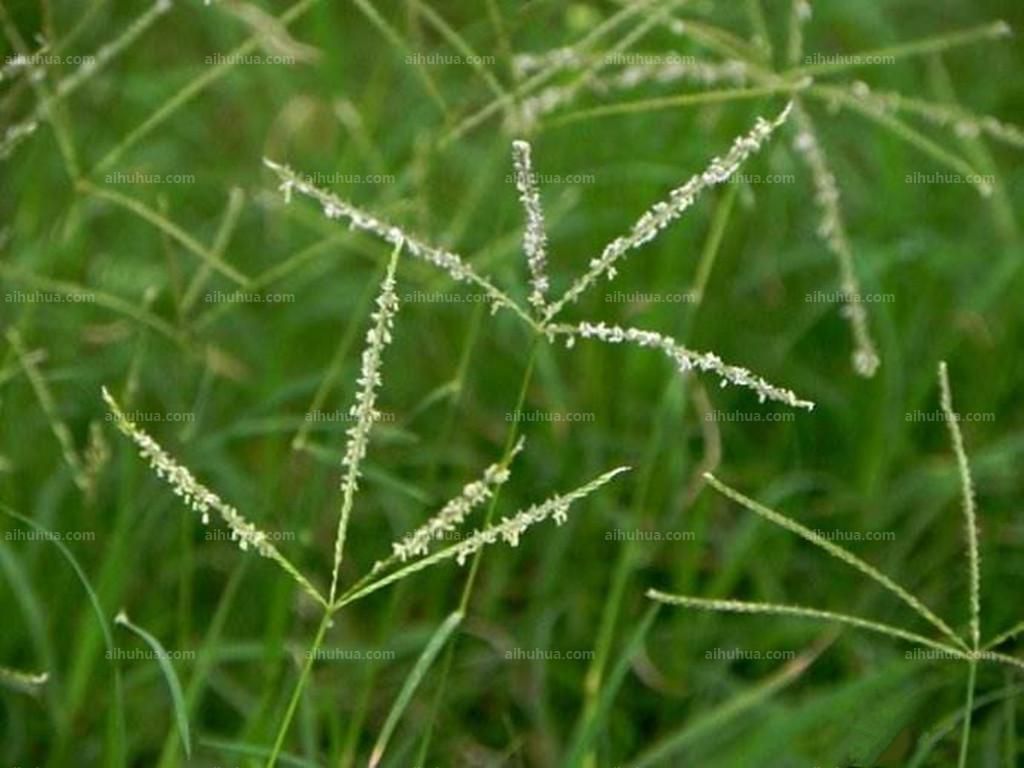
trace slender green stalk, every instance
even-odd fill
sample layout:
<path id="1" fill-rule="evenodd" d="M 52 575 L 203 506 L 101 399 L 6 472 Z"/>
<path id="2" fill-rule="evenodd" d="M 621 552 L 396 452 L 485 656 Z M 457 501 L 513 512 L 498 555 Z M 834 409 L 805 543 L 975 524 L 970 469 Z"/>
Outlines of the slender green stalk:
<path id="1" fill-rule="evenodd" d="M 974 705 L 974 699 L 977 665 L 976 661 L 971 660 L 968 665 L 969 669 L 962 726 L 958 768 L 966 768 L 971 724 Z"/>
<path id="2" fill-rule="evenodd" d="M 273 768 L 276 764 L 279 757 L 290 725 L 299 701 L 310 675 L 313 664 L 318 655 L 328 628 L 332 623 L 330 610 L 325 610 L 311 645 L 284 715 L 280 722 L 272 750 L 266 764 L 266 768 Z"/>
<path id="3" fill-rule="evenodd" d="M 1010 33 L 1010 27 L 1002 20 L 957 32 L 925 38 L 893 46 L 841 55 L 841 61 L 827 61 L 814 64 L 810 64 L 786 71 L 782 75 L 817 75 L 834 74 L 866 66 L 874 66 L 891 63 L 897 59 L 945 51 L 958 47 L 982 41 L 1007 37 Z"/>

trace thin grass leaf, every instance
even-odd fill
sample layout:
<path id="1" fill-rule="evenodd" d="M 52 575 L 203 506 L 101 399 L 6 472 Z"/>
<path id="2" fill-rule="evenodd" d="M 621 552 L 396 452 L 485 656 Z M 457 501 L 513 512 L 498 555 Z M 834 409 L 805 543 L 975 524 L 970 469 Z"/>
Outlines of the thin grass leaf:
<path id="1" fill-rule="evenodd" d="M 0 274 L 6 278 L 21 282 L 42 290 L 50 290 L 92 304 L 104 307 L 116 313 L 121 314 L 149 327 L 177 345 L 184 345 L 185 339 L 174 326 L 151 312 L 138 306 L 138 302 L 133 302 L 115 295 L 69 282 L 54 279 L 22 270 L 0 261 Z"/>
<path id="2" fill-rule="evenodd" d="M 262 32 L 250 37 L 227 54 L 212 67 L 206 69 L 198 76 L 165 101 L 145 120 L 126 136 L 97 163 L 93 172 L 100 172 L 110 167 L 129 149 L 135 145 L 187 103 L 197 96 L 247 58 L 262 42 Z M 319 0 L 300 0 L 278 17 L 278 21 L 286 27 L 306 13 Z"/>
<path id="3" fill-rule="evenodd" d="M 90 490 L 89 476 L 77 449 L 71 432 L 58 413 L 57 407 L 47 384 L 23 346 L 19 332 L 11 326 L 6 333 L 6 337 L 14 351 L 33 389 L 51 429 L 60 446 L 63 457 L 71 472 L 74 483 L 84 494 Z"/>
<path id="4" fill-rule="evenodd" d="M 980 562 L 975 494 L 974 486 L 959 424 L 959 417 L 953 408 L 951 391 L 946 363 L 942 360 L 939 364 L 938 372 L 941 394 L 941 407 L 946 421 L 957 462 L 962 492 L 962 504 L 968 549 L 968 574 L 970 589 L 969 605 L 970 613 L 970 631 L 974 650 L 980 649 Z"/>
<path id="5" fill-rule="evenodd" d="M 724 363 L 715 353 L 695 352 L 679 344 L 673 338 L 651 331 L 585 322 L 577 325 L 554 325 L 547 327 L 550 334 L 566 336 L 566 346 L 573 347 L 577 336 L 586 339 L 595 339 L 612 344 L 623 343 L 660 350 L 674 361 L 681 373 L 686 374 L 694 370 L 713 373 L 718 376 L 722 387 L 731 384 L 752 390 L 761 402 L 768 400 L 778 401 L 791 407 L 813 410 L 814 403 L 797 397 L 792 391 L 774 386 L 745 368 Z"/>
<path id="6" fill-rule="evenodd" d="M 938 629 L 960 649 L 968 650 L 962 639 L 941 619 L 937 616 L 919 600 L 889 578 L 848 550 L 832 542 L 785 515 L 770 509 L 749 498 L 718 480 L 713 474 L 706 473 L 704 477 L 718 492 L 772 523 L 792 532 L 829 553 L 829 554 L 866 575 L 902 601 L 928 622 Z"/>
<path id="7" fill-rule="evenodd" d="M 241 286 L 246 287 L 249 282 L 249 278 L 233 267 L 179 226 L 154 210 L 134 199 L 115 191 L 98 186 L 88 181 L 83 180 L 79 184 L 81 189 L 94 197 L 105 200 L 133 213 L 155 227 L 180 244 L 212 268 Z"/>
<path id="8" fill-rule="evenodd" d="M 114 749 L 116 753 L 115 757 L 124 755 L 125 735 L 125 719 L 123 690 L 120 669 L 115 657 L 112 631 L 97 594 L 77 559 L 57 534 L 28 517 L 22 515 L 1 502 L 0 509 L 11 517 L 43 534 L 45 539 L 54 545 L 71 567 L 86 593 L 91 608 L 99 624 L 108 658 L 112 660 L 114 680 L 114 689 L 113 698 L 115 711 L 113 715 L 117 724 L 117 735 Z"/>
<path id="9" fill-rule="evenodd" d="M 328 603 L 320 593 L 272 543 L 266 533 L 259 530 L 239 513 L 237 509 L 223 501 L 219 496 L 197 481 L 190 471 L 175 460 L 150 436 L 127 418 L 109 391 L 104 386 L 102 395 L 110 410 L 116 428 L 136 445 L 142 458 L 148 462 L 159 478 L 165 480 L 189 508 L 199 513 L 203 524 L 209 524 L 211 509 L 218 513 L 231 532 L 231 536 L 245 552 L 251 545 L 257 553 L 275 562 L 290 575 L 303 590 L 322 606 L 326 607 Z"/>
<path id="10" fill-rule="evenodd" d="M 895 59 L 941 52 L 957 47 L 988 40 L 1007 38 L 1013 33 L 1010 27 L 1005 21 L 997 21 L 957 32 L 924 38 L 883 48 L 844 54 L 840 60 L 832 60 L 809 64 L 783 72 L 784 76 L 797 74 L 814 76 L 832 74 L 866 66 L 875 66 L 888 63 Z"/>
<path id="11" fill-rule="evenodd" d="M 560 127 L 598 118 L 627 114 L 638 114 L 692 106 L 756 99 L 781 93 L 790 94 L 803 89 L 806 85 L 785 82 L 771 85 L 745 88 L 733 88 L 686 93 L 656 98 L 620 102 L 574 111 L 545 122 L 548 128 Z"/>
<path id="12" fill-rule="evenodd" d="M 372 750 L 368 764 L 369 768 L 375 768 L 380 763 L 394 730 L 426 673 L 449 638 L 462 622 L 464 615 L 461 611 L 454 611 L 433 634 L 407 677 L 389 712 Z"/>
<path id="13" fill-rule="evenodd" d="M 626 642 L 624 647 L 601 690 L 593 716 L 589 719 L 580 723 L 570 746 L 568 755 L 563 764 L 574 768 L 583 762 L 602 725 L 608 717 L 615 697 L 620 689 L 635 657 L 640 650 L 658 612 L 660 606 L 654 605 L 647 610 Z"/>
<path id="14" fill-rule="evenodd" d="M 393 249 L 376 302 L 377 308 L 371 317 L 373 325 L 367 333 L 360 376 L 357 382 L 358 390 L 349 412 L 356 422 L 348 431 L 349 437 L 342 463 L 345 473 L 341 486 L 343 498 L 336 535 L 329 603 L 333 603 L 342 559 L 350 515 L 361 472 L 361 464 L 366 454 L 371 430 L 381 415 L 376 408 L 376 396 L 382 381 L 381 372 L 383 351 L 391 343 L 394 317 L 399 307 L 399 300 L 395 290 L 395 275 L 402 244 L 401 239 Z"/>
<path id="15" fill-rule="evenodd" d="M 545 314 L 546 320 L 551 320 L 568 304 L 574 302 L 602 276 L 612 279 L 616 273 L 616 264 L 633 250 L 656 238 L 661 231 L 686 211 L 704 190 L 727 182 L 747 159 L 759 150 L 776 129 L 786 121 L 790 112 L 791 103 L 770 122 L 759 117 L 754 127 L 746 134 L 735 139 L 729 152 L 722 158 L 714 158 L 705 171 L 692 177 L 683 185 L 671 191 L 666 201 L 656 203 L 637 220 L 628 234 L 617 238 L 607 245 L 600 256 L 592 260 L 586 273 L 576 280 L 560 299 L 549 306 Z"/>
<path id="16" fill-rule="evenodd" d="M 169 655 L 157 638 L 145 630 L 131 622 L 123 608 L 114 619 L 115 623 L 125 627 L 143 639 L 151 648 L 160 667 L 170 692 L 177 726 L 187 758 L 191 756 L 191 742 L 188 719 L 184 698 L 179 680 L 170 660 Z"/>
<path id="17" fill-rule="evenodd" d="M 649 768 L 656 765 L 666 765 L 669 758 L 707 734 L 711 734 L 743 714 L 765 702 L 799 678 L 813 663 L 821 652 L 821 646 L 810 650 L 782 666 L 779 670 L 750 688 L 743 691 L 707 712 L 687 722 L 680 728 L 657 742 L 628 764 L 626 768 Z"/>

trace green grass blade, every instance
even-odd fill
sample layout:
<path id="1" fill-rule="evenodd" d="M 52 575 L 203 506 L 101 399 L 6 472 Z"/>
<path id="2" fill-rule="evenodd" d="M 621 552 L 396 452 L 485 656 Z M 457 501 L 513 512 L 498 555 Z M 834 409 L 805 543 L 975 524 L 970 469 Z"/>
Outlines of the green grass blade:
<path id="1" fill-rule="evenodd" d="M 448 639 L 464 619 L 464 612 L 457 610 L 448 616 L 432 636 L 405 681 L 389 712 L 372 750 L 369 762 L 369 768 L 375 768 L 380 763 L 392 735 L 401 717 L 427 672 Z"/>
<path id="2" fill-rule="evenodd" d="M 191 742 L 188 719 L 184 697 L 178 677 L 169 659 L 169 655 L 157 638 L 145 630 L 131 622 L 123 610 L 115 618 L 115 622 L 131 631 L 143 639 L 153 650 L 170 692 L 178 730 L 181 737 L 186 755 L 191 758 Z"/>

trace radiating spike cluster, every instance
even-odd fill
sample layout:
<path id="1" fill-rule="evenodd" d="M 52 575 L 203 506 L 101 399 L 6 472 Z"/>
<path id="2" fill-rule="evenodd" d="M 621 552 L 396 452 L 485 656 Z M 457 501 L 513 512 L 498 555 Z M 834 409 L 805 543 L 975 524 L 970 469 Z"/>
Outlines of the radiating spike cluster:
<path id="1" fill-rule="evenodd" d="M 823 151 L 818 141 L 810 118 L 802 108 L 797 105 L 795 117 L 798 133 L 793 147 L 805 160 L 810 169 L 816 192 L 815 199 L 821 213 L 818 234 L 837 260 L 840 274 L 840 291 L 844 298 L 842 313 L 848 320 L 854 341 L 853 366 L 856 372 L 865 377 L 873 377 L 880 361 L 868 327 L 867 314 L 861 301 L 861 289 L 853 264 L 853 254 L 845 231 L 840 208 L 840 195 L 835 177 L 828 165 Z"/>
<path id="2" fill-rule="evenodd" d="M 495 490 L 506 482 L 511 474 L 508 467 L 512 459 L 521 451 L 524 442 L 521 438 L 514 448 L 507 462 L 493 464 L 487 468 L 481 478 L 466 485 L 458 496 L 449 501 L 438 513 L 419 528 L 398 542 L 392 543 L 393 555 L 402 562 L 417 556 L 426 555 L 432 541 L 444 538 L 445 534 L 456 530 L 465 520 L 471 512 L 493 496 Z"/>
<path id="3" fill-rule="evenodd" d="M 660 349 L 675 362 L 680 372 L 685 373 L 695 370 L 712 373 L 718 376 L 723 387 L 731 384 L 752 390 L 758 397 L 759 401 L 772 400 L 794 407 L 813 410 L 814 402 L 800 399 L 790 390 L 774 386 L 745 368 L 727 364 L 714 353 L 695 352 L 684 347 L 668 336 L 656 332 L 597 323 L 584 322 L 577 325 L 559 325 L 550 327 L 554 333 L 566 337 L 567 346 L 572 346 L 577 336 L 586 339 L 596 339 L 609 343 L 624 343 L 644 347 Z"/>
<path id="4" fill-rule="evenodd" d="M 514 547 L 518 545 L 521 536 L 528 528 L 549 518 L 553 519 L 558 526 L 567 520 L 567 513 L 573 503 L 587 496 L 608 482 L 617 475 L 628 470 L 628 467 L 619 467 L 606 473 L 565 495 L 557 495 L 539 504 L 534 505 L 511 516 L 503 518 L 497 525 L 475 532 L 466 539 L 450 549 L 451 554 L 461 566 L 473 554 L 482 547 L 502 540 Z"/>
<path id="5" fill-rule="evenodd" d="M 515 171 L 515 183 L 526 214 L 527 221 L 523 242 L 531 278 L 532 291 L 529 298 L 531 304 L 539 310 L 543 310 L 545 303 L 545 295 L 549 287 L 549 282 L 546 270 L 547 250 L 547 238 L 538 188 L 533 174 L 530 143 L 519 140 L 513 143 L 513 155 Z"/>
<path id="6" fill-rule="evenodd" d="M 522 311 L 514 301 L 487 280 L 479 275 L 458 255 L 449 251 L 428 245 L 394 225 L 380 219 L 343 200 L 336 195 L 319 188 L 286 166 L 264 159 L 265 165 L 277 174 L 281 181 L 280 189 L 286 201 L 290 201 L 292 192 L 296 191 L 319 202 L 326 217 L 330 219 L 346 219 L 352 229 L 360 230 L 376 235 L 394 246 L 401 243 L 406 252 L 445 271 L 457 282 L 467 282 L 475 284 L 487 293 L 495 310 L 502 307 L 513 309 L 519 315 Z"/>
<path id="7" fill-rule="evenodd" d="M 232 506 L 224 502 L 219 496 L 197 481 L 188 469 L 178 463 L 149 435 L 140 429 L 126 417 L 108 390 L 104 386 L 102 394 L 114 418 L 115 427 L 135 443 L 142 457 L 147 460 L 158 476 L 169 484 L 175 493 L 194 511 L 200 513 L 203 524 L 209 524 L 211 510 L 216 511 L 231 530 L 232 538 L 238 541 L 239 547 L 244 551 L 251 546 L 260 554 L 266 557 L 274 557 L 274 547 L 268 540 L 266 535 L 249 522 Z"/>
<path id="8" fill-rule="evenodd" d="M 722 158 L 714 158 L 707 169 L 670 193 L 668 200 L 657 203 L 640 217 L 628 235 L 617 238 L 606 246 L 600 257 L 592 260 L 588 271 L 576 281 L 560 300 L 548 306 L 547 317 L 552 318 L 565 304 L 573 302 L 604 274 L 611 280 L 616 274 L 615 264 L 630 252 L 652 240 L 668 225 L 683 214 L 707 188 L 726 182 L 752 154 L 756 153 L 779 126 L 787 120 L 792 107 L 791 103 L 771 122 L 759 117 L 751 131 L 735 140 L 729 152 Z"/>

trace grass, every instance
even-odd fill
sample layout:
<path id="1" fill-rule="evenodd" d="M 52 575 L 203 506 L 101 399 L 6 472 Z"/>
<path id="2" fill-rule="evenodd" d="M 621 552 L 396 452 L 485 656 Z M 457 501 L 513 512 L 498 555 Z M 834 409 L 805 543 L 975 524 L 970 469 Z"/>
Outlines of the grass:
<path id="1" fill-rule="evenodd" d="M 1021 95 L 1020 8 L 1007 0 L 947 3 L 939 17 L 921 0 L 878 6 L 761 0 L 730 4 L 692 2 L 454 3 L 131 3 L 1 2 L 0 169 L 7 194 L 0 197 L 0 519 L 0 762 L 6 765 L 504 765 L 629 766 L 1018 765 L 1020 547 L 1021 345 Z M 516 548 L 476 546 L 522 533 L 514 513 L 560 518 L 574 501 L 564 526 L 532 526 Z M 171 488 L 133 455 L 144 431 L 158 444 L 145 454 L 171 475 Z M 13 55 L 49 52 L 26 70 Z M 770 125 L 751 152 L 742 138 Z M 170 488 L 201 502 L 193 513 Z"/>

